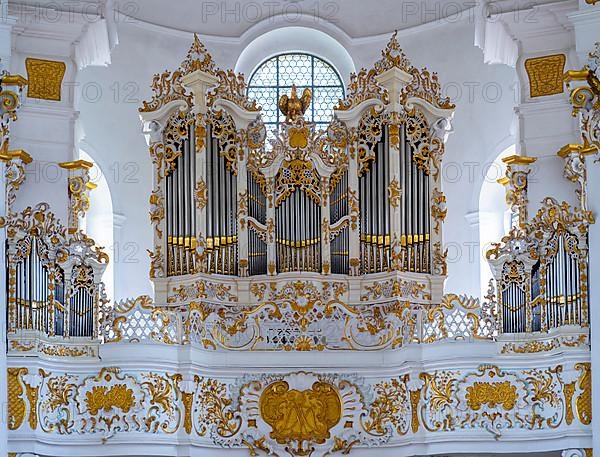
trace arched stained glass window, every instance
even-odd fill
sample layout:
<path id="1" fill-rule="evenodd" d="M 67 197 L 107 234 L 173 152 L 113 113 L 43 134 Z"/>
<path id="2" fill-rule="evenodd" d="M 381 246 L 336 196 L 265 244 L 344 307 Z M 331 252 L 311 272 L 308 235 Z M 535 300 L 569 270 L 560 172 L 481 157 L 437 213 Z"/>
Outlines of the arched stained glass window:
<path id="1" fill-rule="evenodd" d="M 317 128 L 324 128 L 331 119 L 333 107 L 337 104 L 338 100 L 344 97 L 344 88 L 342 80 L 336 70 L 327 62 L 312 55 L 300 53 L 287 53 L 270 58 L 261 64 L 250 78 L 248 86 L 248 96 L 255 99 L 262 108 L 263 119 L 268 132 L 278 127 L 285 119 L 278 109 L 278 100 L 282 95 L 290 93 L 292 85 L 296 85 L 299 97 L 306 87 L 311 88 L 313 96 L 311 104 L 305 115 L 306 119 L 317 124 Z"/>

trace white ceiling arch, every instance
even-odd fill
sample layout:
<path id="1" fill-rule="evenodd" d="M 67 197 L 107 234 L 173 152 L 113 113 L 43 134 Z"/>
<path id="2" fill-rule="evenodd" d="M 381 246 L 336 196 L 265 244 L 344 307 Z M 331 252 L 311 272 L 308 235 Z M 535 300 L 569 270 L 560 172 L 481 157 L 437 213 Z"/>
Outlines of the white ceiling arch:
<path id="1" fill-rule="evenodd" d="M 342 44 L 325 32 L 311 28 L 294 26 L 278 28 L 259 35 L 245 46 L 238 57 L 235 70 L 244 74 L 249 78 L 260 64 L 269 58 L 279 54 L 291 52 L 302 52 L 312 54 L 332 64 L 347 85 L 349 79 L 349 74 L 355 71 L 355 64 L 350 54 Z"/>
<path id="2" fill-rule="evenodd" d="M 168 2 L 161 0 L 145 0 L 141 2 L 123 2 L 117 6 L 121 13 L 141 21 L 183 31 L 198 32 L 208 35 L 235 38 L 241 37 L 249 30 L 262 22 L 282 21 L 288 26 L 305 25 L 307 19 L 315 26 L 334 25 L 344 32 L 350 38 L 359 38 L 382 34 L 388 34 L 396 30 L 402 30 L 432 21 L 438 21 L 449 15 L 461 14 L 472 6 L 472 2 L 451 0 L 424 0 L 420 2 L 400 2 L 396 0 L 379 0 L 370 4 L 360 0 L 316 1 L 312 0 L 252 1 L 225 0 L 213 1 L 179 0 Z"/>

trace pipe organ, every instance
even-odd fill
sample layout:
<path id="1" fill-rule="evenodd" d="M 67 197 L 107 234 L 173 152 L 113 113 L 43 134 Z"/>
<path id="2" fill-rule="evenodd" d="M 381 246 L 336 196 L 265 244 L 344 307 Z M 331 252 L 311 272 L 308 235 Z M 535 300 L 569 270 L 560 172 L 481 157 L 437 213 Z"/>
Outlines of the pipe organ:
<path id="1" fill-rule="evenodd" d="M 179 72 L 162 76 L 181 89 L 165 97 L 166 80 L 156 79 L 155 97 L 140 110 L 146 126 L 158 121 L 163 136 L 149 142 L 156 169 L 154 196 L 155 249 L 152 255 L 152 276 L 169 278 L 167 289 L 193 275 L 213 274 L 250 278 L 298 273 L 356 276 L 391 273 L 443 278 L 447 270 L 441 227 L 446 215 L 445 198 L 441 188 L 441 162 L 453 106 L 442 97 L 437 75 L 412 67 L 393 38 L 374 67 L 352 76 L 346 95 L 334 108 L 331 123 L 322 131 L 304 118 L 303 112 L 310 107 L 311 93 L 307 88 L 299 98 L 294 87 L 278 104 L 285 120 L 277 131 L 267 134 L 260 109 L 247 95 L 243 76 L 218 69 L 197 38 Z M 586 241 L 566 228 L 551 235 L 541 214 L 524 229 L 526 217 L 519 216 L 520 226 L 513 239 L 538 237 L 533 248 L 509 261 L 495 259 L 499 310 L 503 333 L 537 332 L 572 324 L 586 324 Z M 510 178 L 516 193 L 524 179 L 517 159 Z M 162 234 L 165 221 L 161 218 L 163 194 L 166 198 L 166 241 Z M 515 194 L 511 198 L 514 207 L 524 208 Z M 523 165 L 533 159 L 522 158 Z"/>
<path id="2" fill-rule="evenodd" d="M 255 171 L 247 171 L 247 178 L 248 188 L 246 194 L 241 196 L 240 206 L 243 207 L 247 203 L 248 211 L 248 216 L 247 220 L 248 228 L 248 271 L 250 276 L 267 274 L 267 247 L 265 233 L 259 227 L 266 227 L 267 201 L 264 189 L 265 179 Z"/>
<path id="3" fill-rule="evenodd" d="M 34 208 L 28 208 L 19 214 L 15 214 L 7 224 L 10 234 L 6 244 L 7 258 L 7 286 L 9 334 L 19 332 L 33 332 L 51 336 L 98 338 L 100 334 L 99 319 L 105 298 L 100 278 L 108 257 L 100 250 L 93 250 L 93 241 L 80 232 L 67 236 L 66 231 L 49 211 L 48 204 L 41 203 Z"/>
<path id="4" fill-rule="evenodd" d="M 423 145 L 417 144 L 414 148 L 406 137 L 414 133 L 405 125 L 400 131 L 400 170 L 401 182 L 400 191 L 403 196 L 402 201 L 403 206 L 401 219 L 403 255 L 401 261 L 407 271 L 427 273 L 431 272 L 429 259 L 430 247 L 430 186 L 429 169 L 423 162 L 423 158 L 419 156 L 418 148 Z"/>
<path id="5" fill-rule="evenodd" d="M 533 219 L 515 228 L 499 243 L 486 254 L 496 276 L 498 286 L 502 333 L 529 333 L 559 328 L 566 325 L 589 326 L 587 289 L 588 285 L 588 256 L 587 225 L 593 221 L 591 213 L 559 203 L 551 198 L 545 198 L 542 207 Z"/>
<path id="6" fill-rule="evenodd" d="M 282 194 L 277 201 L 275 224 L 276 228 L 276 244 L 277 272 L 306 271 L 321 272 L 321 209 L 320 200 L 315 201 L 312 197 L 302 190 L 294 190 L 287 196 Z M 280 171 L 282 181 L 290 178 L 292 173 L 287 168 Z"/>
<path id="7" fill-rule="evenodd" d="M 561 233 L 554 232 L 544 257 L 539 279 L 541 300 L 547 304 L 547 309 L 545 313 L 545 328 L 554 328 L 564 325 L 582 324 L 582 288 L 587 289 L 587 258 L 583 257 L 583 263 L 579 251 L 579 242 L 574 234 L 566 230 Z"/>
<path id="8" fill-rule="evenodd" d="M 221 116 L 216 116 L 213 123 L 208 125 L 206 140 L 206 179 L 207 193 L 209 197 L 207 201 L 206 240 L 208 256 L 208 271 L 215 273 L 227 275 L 237 275 L 238 258 L 237 253 L 237 181 L 235 165 L 235 155 L 232 157 L 228 155 L 229 151 L 223 147 L 225 141 Z"/>
<path id="9" fill-rule="evenodd" d="M 56 288 L 56 284 L 50 285 L 51 277 L 48 263 L 42 260 L 47 249 L 43 242 L 39 241 L 37 237 L 29 236 L 20 241 L 18 248 L 19 253 L 19 260 L 12 267 L 14 275 L 10 275 L 7 282 L 11 280 L 15 282 L 15 292 L 14 297 L 16 304 L 16 314 L 15 327 L 23 329 L 36 330 L 48 333 L 55 323 L 50 320 L 52 316 L 51 310 L 54 305 L 57 322 L 62 320 L 64 307 L 64 295 L 61 302 L 58 298 L 49 300 L 52 288 Z M 58 334 L 62 334 L 62 327 Z"/>
<path id="10" fill-rule="evenodd" d="M 182 91 L 165 98 L 158 95 L 140 110 L 146 125 L 164 122 L 159 139 L 151 141 L 151 152 L 156 168 L 155 189 L 151 198 L 156 247 L 152 255 L 154 276 L 181 277 L 197 274 L 216 274 L 243 277 L 298 272 L 357 275 L 397 271 L 427 274 L 445 272 L 440 226 L 446 210 L 432 207 L 441 203 L 433 198 L 432 188 L 441 196 L 439 170 L 444 138 L 433 125 L 439 115 L 451 116 L 452 105 L 439 95 L 440 87 L 435 75 L 421 73 L 405 61 L 396 61 L 398 49 L 394 38 L 377 68 L 354 76 L 348 94 L 334 109 L 335 117 L 324 131 L 304 119 L 303 113 L 311 104 L 311 93 L 307 88 L 299 98 L 294 87 L 278 104 L 286 120 L 267 140 L 267 133 L 256 104 L 247 97 L 244 80 L 235 73 L 218 69 L 197 39 L 179 73 L 163 77 L 177 78 Z M 174 112 L 159 122 L 154 112 Z M 408 109 L 401 104 L 409 101 L 422 100 Z M 196 69 L 181 77 L 184 67 Z M 433 87 L 434 95 L 422 94 Z"/>

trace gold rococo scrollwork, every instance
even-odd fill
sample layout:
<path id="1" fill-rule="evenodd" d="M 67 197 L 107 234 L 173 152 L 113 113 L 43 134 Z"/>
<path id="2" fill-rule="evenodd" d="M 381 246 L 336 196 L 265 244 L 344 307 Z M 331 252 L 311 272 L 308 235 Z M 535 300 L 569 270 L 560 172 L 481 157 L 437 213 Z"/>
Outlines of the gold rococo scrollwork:
<path id="1" fill-rule="evenodd" d="M 170 296 L 167 305 L 154 305 L 146 300 L 128 302 L 115 308 L 106 322 L 106 341 L 135 341 L 146 340 L 167 344 L 193 344 L 210 351 L 286 351 L 365 350 L 397 349 L 409 344 L 430 343 L 446 340 L 492 339 L 495 331 L 495 301 L 481 303 L 469 296 L 445 295 L 440 304 L 430 305 L 431 296 L 425 285 L 418 282 L 397 279 L 363 285 L 367 291 L 358 304 L 346 304 L 348 289 L 343 282 L 331 281 L 316 283 L 309 281 L 292 281 L 281 285 L 260 282 L 251 284 L 250 291 L 255 298 L 252 303 L 242 304 L 227 285 L 203 281 L 176 287 Z M 322 335 L 324 327 L 328 329 L 327 336 Z"/>
<path id="2" fill-rule="evenodd" d="M 405 105 L 411 98 L 421 99 L 438 108 L 451 110 L 454 106 L 447 97 L 442 96 L 442 88 L 436 73 L 430 72 L 424 68 L 420 70 L 413 66 L 401 48 L 395 32 L 381 53 L 381 58 L 376 62 L 371 70 L 362 69 L 357 73 L 351 75 L 346 98 L 339 101 L 334 110 L 347 111 L 357 106 L 362 102 L 369 99 L 379 99 L 386 105 L 390 102 L 388 92 L 376 80 L 376 76 L 394 68 L 401 70 L 411 78 L 410 82 L 402 89 L 400 102 Z"/>
<path id="3" fill-rule="evenodd" d="M 27 427 L 49 435 L 104 435 L 121 431 L 140 432 L 152 436 L 185 433 L 198 445 L 231 448 L 249 447 L 251 453 L 261 451 L 271 455 L 289 450 L 295 455 L 332 452 L 337 449 L 348 453 L 355 447 L 386 445 L 393 446 L 406 441 L 408 435 L 424 430 L 430 433 L 451 432 L 478 433 L 492 429 L 499 436 L 508 431 L 546 432 L 558 429 L 565 433 L 572 427 L 590 426 L 591 417 L 590 362 L 529 368 L 505 369 L 495 365 L 483 365 L 473 369 L 410 371 L 368 380 L 355 375 L 304 372 L 249 374 L 242 380 L 230 383 L 219 378 L 190 373 L 124 370 L 108 366 L 98 371 L 71 373 L 58 370 L 32 372 L 27 368 L 8 368 L 9 430 L 22 430 Z"/>
<path id="4" fill-rule="evenodd" d="M 218 81 L 217 85 L 208 95 L 209 106 L 211 106 L 217 98 L 227 99 L 248 111 L 256 111 L 260 109 L 253 100 L 248 99 L 246 92 L 246 83 L 243 75 L 230 70 L 225 71 L 218 68 L 209 52 L 196 35 L 194 35 L 194 40 L 185 58 L 178 69 L 174 72 L 166 71 L 154 76 L 151 86 L 153 93 L 151 101 L 144 101 L 139 112 L 151 112 L 156 111 L 174 100 L 183 100 L 191 107 L 193 97 L 186 90 L 182 83 L 182 77 L 198 70 L 215 76 Z"/>

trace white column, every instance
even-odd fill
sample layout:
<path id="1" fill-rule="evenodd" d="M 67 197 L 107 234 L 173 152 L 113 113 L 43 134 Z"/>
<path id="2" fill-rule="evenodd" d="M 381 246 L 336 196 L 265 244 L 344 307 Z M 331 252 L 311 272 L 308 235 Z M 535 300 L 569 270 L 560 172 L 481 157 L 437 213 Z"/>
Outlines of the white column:
<path id="1" fill-rule="evenodd" d="M 572 204 L 577 201 L 570 185 L 563 178 L 564 162 L 557 156 L 557 152 L 566 144 L 578 142 L 577 122 L 571 115 L 571 107 L 568 94 L 562 83 L 562 75 L 568 68 L 578 68 L 574 34 L 569 24 L 568 15 L 576 9 L 576 5 L 570 1 L 549 5 L 536 5 L 535 10 L 536 21 L 522 21 L 513 14 L 505 13 L 500 15 L 500 21 L 518 45 L 519 53 L 516 65 L 520 91 L 518 104 L 515 110 L 517 121 L 517 132 L 516 151 L 519 156 L 537 157 L 537 161 L 531 168 L 529 179 L 529 216 L 533 217 L 539 208 L 541 200 L 547 196 L 554 196 L 559 202 L 565 200 Z M 550 188 L 546 183 L 553 183 Z"/>
<path id="2" fill-rule="evenodd" d="M 267 238 L 267 273 L 270 275 L 276 275 L 277 272 L 276 267 L 276 243 L 274 230 L 275 218 L 275 177 L 265 175 L 266 183 L 266 199 L 267 203 L 266 214 Z"/>
<path id="3" fill-rule="evenodd" d="M 389 95 L 390 102 L 387 108 L 387 113 L 391 119 L 388 124 L 389 134 L 389 147 L 388 166 L 389 174 L 388 178 L 389 182 L 385 197 L 390 201 L 390 244 L 392 245 L 401 241 L 401 214 L 402 202 L 406 197 L 400 194 L 400 182 L 405 178 L 400 176 L 400 155 L 401 151 L 400 138 L 400 128 L 399 113 L 403 111 L 403 107 L 400 102 L 400 94 L 402 89 L 412 80 L 412 76 L 398 68 L 394 67 L 375 77 L 379 83 L 386 88 Z M 395 268 L 400 270 L 400 265 L 396 263 Z"/>
<path id="4" fill-rule="evenodd" d="M 598 254 L 600 250 L 600 224 L 597 222 L 589 227 L 589 252 L 595 254 L 589 256 L 589 285 L 590 320 L 591 358 L 594 362 L 600 360 L 600 298 L 600 287 L 594 285 L 600 284 L 600 258 Z M 593 49 L 596 42 L 600 41 L 600 4 L 590 5 L 584 0 L 579 0 L 579 9 L 568 15 L 574 27 L 576 51 L 580 61 L 579 66 L 571 69 L 579 69 L 587 62 L 589 53 Z M 594 365 L 592 369 L 592 415 L 595 419 L 592 423 L 592 432 L 593 450 L 596 454 L 600 453 L 600 406 L 600 368 Z M 600 213 L 600 182 L 595 178 L 599 171 L 599 165 L 594 162 L 598 156 L 594 155 L 586 158 L 588 179 L 588 204 L 590 209 L 598 221 Z"/>
<path id="5" fill-rule="evenodd" d="M 7 312 L 6 293 L 0 293 L 0 327 L 2 336 L 0 339 L 0 455 L 5 457 L 8 453 L 7 440 L 7 429 L 6 418 L 8 417 L 7 404 L 7 386 L 6 382 L 7 364 L 7 350 L 5 337 L 7 329 L 6 316 Z M 6 258 L 5 246 L 6 238 L 6 230 L 0 229 L 0 254 L 2 259 Z M 5 185 L 6 185 L 4 176 L 5 166 L 4 162 L 0 161 L 0 188 L 4 193 Z M 6 214 L 5 202 L 5 198 L 0 198 L 0 214 Z"/>
<path id="6" fill-rule="evenodd" d="M 202 141 L 196 137 L 197 150 L 195 155 L 196 163 L 196 180 L 195 187 L 196 211 L 196 236 L 199 241 L 198 246 L 198 253 L 202 263 L 199 269 L 201 271 L 206 271 L 206 246 L 204 246 L 207 232 L 206 221 L 207 201 L 214 197 L 208 194 L 207 185 L 207 161 L 206 138 Z M 196 129 L 201 132 L 207 132 L 207 126 L 205 116 L 208 111 L 206 92 L 217 84 L 218 78 L 214 75 L 201 70 L 197 70 L 182 77 L 182 84 L 193 94 L 193 112 L 197 115 L 196 122 L 197 122 Z"/>
<path id="7" fill-rule="evenodd" d="M 589 209 L 596 217 L 597 222 L 589 226 L 589 293 L 591 353 L 592 367 L 592 415 L 593 419 L 592 424 L 593 448 L 595 453 L 600 453 L 600 410 L 600 367 L 596 365 L 600 360 L 600 254 L 600 221 L 598 221 L 600 213 L 600 180 L 592 178 L 588 180 Z M 588 176 L 598 175 L 600 171 L 600 165 L 592 161 L 593 157 L 589 157 L 587 161 L 588 165 Z"/>
<path id="8" fill-rule="evenodd" d="M 29 87 L 24 91 L 27 95 L 19 112 L 19 120 L 11 131 L 11 148 L 27 150 L 36 160 L 28 166 L 28 179 L 36 184 L 24 187 L 18 196 L 17 209 L 44 201 L 50 204 L 51 209 L 66 226 L 67 220 L 68 196 L 65 189 L 69 173 L 58 166 L 58 162 L 69 162 L 77 159 L 79 155 L 75 146 L 77 112 L 74 108 L 82 89 L 78 84 L 78 69 L 72 58 L 73 48 L 79 41 L 88 23 L 82 15 L 62 14 L 50 28 L 45 18 L 46 10 L 35 7 L 30 15 L 19 15 L 15 27 L 19 27 L 19 34 L 14 36 L 11 73 L 18 73 L 29 79 Z"/>
<path id="9" fill-rule="evenodd" d="M 247 151 L 244 151 L 244 155 L 243 160 L 238 161 L 237 168 L 237 212 L 238 231 L 237 229 L 238 242 L 239 276 L 248 276 L 248 270 L 249 254 L 248 250 L 249 244 L 249 231 L 246 219 L 248 210 L 247 155 Z"/>
<path id="10" fill-rule="evenodd" d="M 8 417 L 7 388 L 6 380 L 7 366 L 7 355 L 6 338 L 7 324 L 6 319 L 7 309 L 6 294 L 1 292 L 0 297 L 0 414 L 0 456 L 4 456 L 8 455 L 8 438 L 6 418 Z M 11 44 L 11 33 L 13 20 L 5 16 L 8 0 L 0 0 L 0 16 L 2 20 L 0 24 L 0 70 L 10 68 Z M 6 184 L 4 175 L 5 167 L 5 163 L 0 160 L 0 190 L 2 193 L 2 198 L 0 198 L 0 215 L 5 215 L 6 213 L 4 193 Z M 6 254 L 5 250 L 6 234 L 5 229 L 0 229 L 0 258 L 5 259 Z"/>

